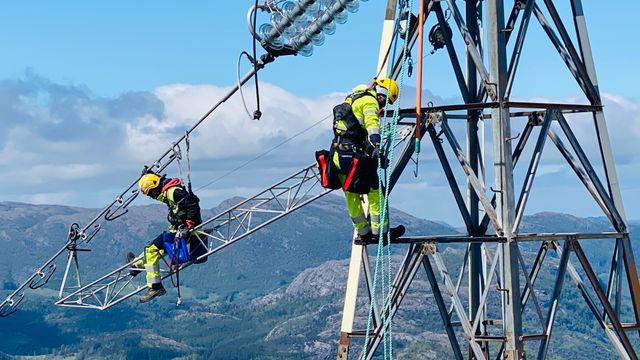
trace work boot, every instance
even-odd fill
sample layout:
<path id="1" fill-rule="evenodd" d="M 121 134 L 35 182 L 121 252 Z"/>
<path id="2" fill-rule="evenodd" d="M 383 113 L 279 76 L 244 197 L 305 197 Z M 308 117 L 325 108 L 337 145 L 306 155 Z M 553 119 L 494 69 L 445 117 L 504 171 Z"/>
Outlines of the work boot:
<path id="1" fill-rule="evenodd" d="M 389 232 L 390 237 L 389 237 L 391 241 L 395 240 L 402 236 L 405 232 L 406 230 L 404 226 L 402 225 L 398 225 L 398 226 L 391 228 Z M 386 232 L 384 238 L 386 242 L 387 237 L 388 239 Z"/>
<path id="2" fill-rule="evenodd" d="M 363 235 L 357 234 L 354 240 L 354 244 L 357 245 L 363 245 L 372 244 L 374 240 L 374 237 L 371 231 L 369 231 L 369 232 Z M 376 242 L 378 240 L 376 239 L 375 239 Z"/>
<path id="3" fill-rule="evenodd" d="M 389 242 L 397 239 L 402 236 L 405 232 L 405 228 L 403 225 L 399 225 L 399 226 L 392 228 L 387 232 L 383 234 L 383 245 L 386 246 L 390 243 Z M 379 240 L 379 235 L 374 235 L 372 234 L 361 243 L 355 243 L 358 245 L 363 245 L 378 244 Z"/>
<path id="4" fill-rule="evenodd" d="M 132 264 L 129 270 L 129 274 L 133 277 L 137 276 L 138 274 L 142 272 L 143 266 L 139 264 L 135 263 L 137 264 Z M 126 263 L 128 264 L 132 262 L 136 257 L 132 252 L 128 252 L 126 256 Z M 140 269 L 141 270 L 136 270 L 136 269 Z"/>
<path id="5" fill-rule="evenodd" d="M 161 283 L 157 288 L 149 288 L 147 292 L 139 299 L 140 303 L 145 303 L 150 301 L 156 297 L 158 297 L 166 294 L 166 291 L 164 287 L 163 287 Z"/>

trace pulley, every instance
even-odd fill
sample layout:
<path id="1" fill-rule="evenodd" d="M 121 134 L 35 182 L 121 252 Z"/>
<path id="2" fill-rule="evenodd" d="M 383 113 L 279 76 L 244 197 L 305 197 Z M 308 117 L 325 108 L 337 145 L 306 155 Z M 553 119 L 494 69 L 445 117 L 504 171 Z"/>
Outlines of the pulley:
<path id="1" fill-rule="evenodd" d="M 451 41 L 452 37 L 452 33 L 451 29 L 446 23 L 444 28 L 439 24 L 435 24 L 431 29 L 429 33 L 428 39 L 434 49 L 434 51 L 443 48 L 445 45 L 447 40 Z"/>

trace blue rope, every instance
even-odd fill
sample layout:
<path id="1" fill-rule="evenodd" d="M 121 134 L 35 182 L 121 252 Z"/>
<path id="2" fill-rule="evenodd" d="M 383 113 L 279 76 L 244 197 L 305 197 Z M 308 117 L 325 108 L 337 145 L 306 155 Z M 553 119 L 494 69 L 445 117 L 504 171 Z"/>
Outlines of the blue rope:
<path id="1" fill-rule="evenodd" d="M 372 288 L 371 301 L 367 319 L 367 323 L 364 342 L 363 353 L 366 353 L 371 329 L 371 323 L 374 304 L 376 300 L 376 288 L 378 280 L 378 270 L 382 268 L 381 292 L 382 296 L 382 308 L 381 319 L 383 330 L 384 358 L 393 359 L 391 316 L 391 305 L 390 301 L 392 292 L 391 283 L 391 253 L 390 246 L 387 246 L 387 286 L 385 286 L 385 278 L 384 276 L 385 268 L 383 247 L 384 243 L 383 238 L 385 232 L 381 230 L 377 248 L 376 263 Z M 388 205 L 389 187 L 391 172 L 387 171 L 381 167 L 381 162 L 379 157 L 378 162 L 378 168 L 379 184 L 378 191 L 383 203 L 381 207 L 380 220 L 380 224 L 383 229 L 388 219 Z M 391 121 L 380 126 L 383 137 L 387 139 L 387 144 L 390 144 L 387 159 L 388 164 L 392 164 L 394 157 L 394 144 L 396 136 L 397 122 L 399 118 L 399 100 L 396 100 L 393 109 L 393 115 Z M 400 91 L 404 83 L 404 79 L 406 60 L 408 52 L 408 36 L 406 36 L 404 42 L 399 85 Z M 395 58 L 396 47 L 398 39 L 396 37 L 394 45 L 394 49 L 392 58 Z M 409 0 L 409 9 L 413 8 L 413 0 Z M 387 99 L 384 109 L 388 109 L 389 104 Z M 386 297 L 389 301 L 385 303 L 385 287 L 387 290 Z M 388 327 L 385 329 L 385 321 L 389 321 Z M 387 184 L 384 188 L 384 194 L 382 194 L 383 184 Z M 395 29 L 397 31 L 398 23 L 396 20 Z M 381 181 L 384 174 L 385 182 Z M 390 235 L 387 240 L 390 244 Z"/>

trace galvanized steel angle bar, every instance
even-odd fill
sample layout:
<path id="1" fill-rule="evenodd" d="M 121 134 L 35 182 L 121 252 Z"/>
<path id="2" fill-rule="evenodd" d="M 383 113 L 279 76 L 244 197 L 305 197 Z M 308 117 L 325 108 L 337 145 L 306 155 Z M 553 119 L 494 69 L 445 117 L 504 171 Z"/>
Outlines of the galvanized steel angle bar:
<path id="1" fill-rule="evenodd" d="M 395 315 L 406 295 L 407 291 L 422 263 L 424 256 L 419 247 L 413 247 L 408 254 L 410 254 L 411 265 L 406 269 L 401 267 L 396 275 L 394 283 L 393 291 L 390 298 L 388 296 L 385 300 L 382 309 L 382 316 L 384 317 L 375 328 L 370 339 L 367 348 L 367 354 L 363 354 L 360 358 L 371 359 L 380 343 L 383 338 L 382 334 L 390 326 L 390 321 Z"/>
<path id="2" fill-rule="evenodd" d="M 97 296 L 96 292 L 91 292 L 92 297 L 96 300 L 96 302 L 99 306 L 103 306 L 104 304 L 102 300 Z"/>
<path id="3" fill-rule="evenodd" d="M 477 359 L 486 359 L 482 350 L 479 345 L 474 339 L 474 334 L 472 331 L 472 327 L 467 316 L 463 305 L 454 287 L 445 264 L 439 252 L 435 252 L 432 256 L 436 264 L 436 266 L 443 280 L 448 293 L 454 305 L 456 312 L 456 314 L 460 320 L 463 329 L 471 348 Z"/>
<path id="4" fill-rule="evenodd" d="M 273 188 L 268 191 L 270 192 L 272 196 L 271 200 L 272 200 L 278 204 L 281 208 L 282 209 L 286 209 L 287 205 L 282 203 L 280 198 L 278 197 L 290 191 L 290 188 Z M 267 211 L 271 211 L 273 210 L 265 209 L 255 209 L 255 211 L 260 210 L 267 212 Z M 276 195 L 276 192 L 273 190 L 282 190 L 282 192 L 281 192 Z"/>
<path id="5" fill-rule="evenodd" d="M 411 253 L 408 266 L 402 266 L 398 271 L 394 279 L 392 287 L 394 290 L 391 297 L 385 299 L 384 309 L 391 307 L 399 307 L 400 303 L 404 297 L 420 266 L 423 256 L 424 256 L 421 250 L 421 247 L 412 244 L 409 250 Z"/>
<path id="6" fill-rule="evenodd" d="M 578 64 L 576 64 L 572 56 L 562 43 L 540 9 L 537 4 L 534 7 L 534 13 L 553 44 L 570 71 L 583 91 L 584 93 L 592 104 L 599 104 L 597 93 L 594 98 L 594 95 L 593 85 L 588 78 L 583 78 Z"/>
<path id="7" fill-rule="evenodd" d="M 549 241 L 543 241 L 537 254 L 532 265 L 531 271 L 527 277 L 529 278 L 521 295 L 521 307 L 523 310 L 528 301 L 529 296 L 530 292 L 534 291 L 534 286 L 549 248 Z"/>
<path id="8" fill-rule="evenodd" d="M 72 263 L 75 265 L 77 287 L 81 287 L 81 280 L 78 260 L 77 257 L 77 253 L 76 240 L 72 240 L 67 247 L 68 252 L 67 256 L 67 260 L 63 277 L 60 287 L 58 295 L 60 297 L 62 297 L 66 288 L 67 281 L 70 271 Z"/>
<path id="9" fill-rule="evenodd" d="M 454 0 L 446 0 L 466 45 L 467 50 L 472 59 L 479 74 L 482 80 L 487 93 L 493 101 L 498 101 L 495 91 L 492 87 L 493 85 L 490 81 L 488 72 L 483 63 L 482 55 L 478 52 L 477 45 L 471 36 L 466 25 Z"/>
<path id="10" fill-rule="evenodd" d="M 627 279 L 629 286 L 631 298 L 632 298 L 636 322 L 640 324 L 640 284 L 638 278 L 638 274 L 630 240 L 628 235 L 620 240 L 622 247 L 622 252 L 626 271 Z"/>
<path id="11" fill-rule="evenodd" d="M 535 0 L 525 0 L 525 6 L 521 22 L 509 65 L 507 83 L 506 85 L 504 99 L 509 99 L 519 62 L 522 49 L 528 28 L 531 16 L 533 5 L 535 4 Z"/>
<path id="12" fill-rule="evenodd" d="M 541 360 L 545 358 L 548 350 L 548 346 L 551 336 L 556 313 L 561 293 L 565 275 L 569 261 L 570 249 L 565 248 L 565 250 L 560 257 L 560 261 L 552 295 L 550 299 L 550 305 L 548 311 L 548 315 L 544 327 L 545 327 L 544 334 L 547 336 L 541 342 L 539 346 L 538 359 Z M 567 243 L 565 240 L 565 247 Z"/>
<path id="13" fill-rule="evenodd" d="M 606 323 L 599 312 L 595 303 L 591 297 L 580 275 L 570 261 L 567 263 L 567 271 L 576 286 L 596 319 L 605 332 L 610 341 L 620 356 L 627 359 L 628 357 L 623 356 L 624 349 L 622 344 L 614 332 Z M 550 242 L 556 252 L 561 258 L 564 250 L 559 246 L 557 241 Z"/>
<path id="14" fill-rule="evenodd" d="M 551 241 L 543 241 L 532 265 L 531 272 L 527 272 L 524 261 L 521 256 L 520 252 L 518 247 L 518 253 L 520 257 L 519 261 L 523 264 L 523 271 L 527 280 L 524 288 L 521 294 L 521 312 L 523 312 L 528 301 L 530 294 L 534 292 L 534 286 L 549 248 Z M 544 317 L 541 320 L 541 324 L 543 328 L 542 333 L 546 333 Z M 498 352 L 500 355 L 504 349 L 504 342 Z"/>
<path id="15" fill-rule="evenodd" d="M 467 103 L 471 101 L 468 88 L 466 82 L 458 57 L 452 42 L 448 36 L 444 36 L 445 44 L 453 69 L 455 75 L 460 89 L 461 95 L 465 103 Z M 436 14 L 438 22 L 443 32 L 444 29 L 448 27 L 446 19 L 439 1 L 434 3 L 433 10 Z"/>
<path id="16" fill-rule="evenodd" d="M 587 174 L 593 183 L 597 191 L 609 210 L 614 220 L 613 225 L 617 231 L 624 232 L 628 231 L 625 223 L 608 193 L 604 187 L 588 158 L 563 115 L 559 112 L 558 117 L 558 121 L 562 128 L 578 158 L 586 170 Z"/>
<path id="17" fill-rule="evenodd" d="M 530 119 L 523 130 L 512 156 L 512 164 L 514 168 L 517 164 L 529 138 L 532 132 L 535 125 L 533 121 Z M 485 234 L 489 223 L 489 218 L 488 214 L 485 214 L 481 222 L 480 227 L 480 233 Z M 491 201 L 492 206 L 494 206 L 496 199 L 496 195 L 494 194 Z"/>
<path id="18" fill-rule="evenodd" d="M 432 266 L 428 257 L 428 256 L 422 258 L 422 263 L 430 283 L 433 294 L 447 334 L 454 355 L 457 360 L 462 360 L 463 358 L 459 343 L 452 325 L 451 319 L 453 308 L 448 312 L 442 294 Z M 451 306 L 453 307 L 453 301 Z"/>
<path id="19" fill-rule="evenodd" d="M 125 280 L 119 290 L 114 293 L 112 293 L 111 299 L 114 299 L 118 297 L 124 290 L 126 288 L 131 284 L 134 278 L 135 277 L 129 276 L 122 276 L 120 272 L 119 272 L 117 276 L 116 280 L 114 284 L 114 288 L 115 290 L 115 285 L 119 282 L 123 282 L 120 280 Z"/>
<path id="20" fill-rule="evenodd" d="M 607 283 L 607 298 L 610 302 L 614 296 L 614 290 L 615 292 L 615 302 L 614 306 L 616 315 L 620 316 L 622 277 L 621 278 L 623 259 L 621 245 L 621 239 L 616 239 L 616 240 L 612 257 L 610 271 Z M 602 318 L 607 320 L 606 312 L 603 311 Z"/>
<path id="21" fill-rule="evenodd" d="M 237 215 L 233 212 L 229 212 L 229 221 L 223 226 L 225 227 L 224 232 L 218 232 L 223 237 L 222 241 L 227 242 L 241 229 L 248 230 L 250 225 L 250 220 L 252 216 L 252 212 L 244 212 Z M 246 221 L 249 225 L 244 225 Z M 237 225 L 233 225 L 234 221 Z"/>
<path id="22" fill-rule="evenodd" d="M 500 256 L 502 251 L 502 247 L 498 246 L 494 255 L 489 272 L 488 272 L 486 277 L 484 279 L 485 286 L 479 303 L 478 310 L 475 315 L 472 325 L 472 329 L 471 333 L 475 334 L 478 327 L 480 323 L 480 318 L 483 312 L 483 308 L 486 304 L 488 293 L 491 288 L 490 285 L 496 272 L 496 267 L 499 261 Z M 488 249 L 485 250 L 488 252 Z"/>
<path id="23" fill-rule="evenodd" d="M 602 198 L 595 188 L 582 166 L 581 167 L 571 153 L 564 144 L 561 139 L 553 129 L 549 129 L 548 133 L 550 138 L 554 143 L 562 155 L 586 188 L 603 211 L 603 213 L 607 216 L 612 224 L 614 221 L 613 217 Z"/>
<path id="24" fill-rule="evenodd" d="M 302 184 L 297 188 L 295 193 L 290 203 L 289 207 L 293 207 L 297 206 L 299 202 L 304 200 L 320 183 L 320 175 L 314 172 L 314 176 L 306 178 L 305 181 L 312 180 L 316 180 L 301 194 L 299 193 L 302 188 Z M 321 192 L 325 192 L 327 193 L 333 190 L 329 190 L 322 188 L 324 189 L 320 189 Z"/>
<path id="25" fill-rule="evenodd" d="M 535 148 L 523 183 L 519 198 L 516 205 L 516 211 L 515 220 L 513 226 L 514 232 L 517 233 L 526 205 L 542 154 L 547 137 L 548 131 L 555 113 L 559 110 L 550 110 L 552 109 L 546 111 Z"/>
<path id="26" fill-rule="evenodd" d="M 632 359 L 638 359 L 634 349 L 610 303 L 600 284 L 599 280 L 588 260 L 578 241 L 573 241 L 573 249 L 583 269 L 601 304 L 604 308 L 604 310 L 607 314 L 614 329 L 628 355 Z"/>
<path id="27" fill-rule="evenodd" d="M 440 124 L 454 152 L 467 176 L 468 181 L 472 186 L 485 211 L 492 223 L 498 235 L 502 233 L 502 226 L 494 209 L 484 191 L 483 185 L 474 173 L 471 167 L 446 120 L 446 117 L 443 116 L 443 120 Z"/>
<path id="28" fill-rule="evenodd" d="M 473 224 L 470 215 L 456 179 L 442 145 L 434 127 L 431 123 L 427 128 L 435 150 L 445 174 L 455 200 L 468 232 L 470 234 L 473 230 Z"/>
<path id="29" fill-rule="evenodd" d="M 373 314 L 372 318 L 373 322 L 373 326 L 376 327 L 380 322 L 381 317 L 379 307 L 372 295 L 373 284 L 372 283 L 372 274 L 371 267 L 367 250 L 367 246 L 362 246 L 362 260 L 365 282 L 370 303 L 372 304 L 373 310 Z"/>
<path id="30" fill-rule="evenodd" d="M 466 247 L 465 253 L 463 257 L 463 263 L 458 273 L 457 281 L 456 282 L 455 288 L 456 294 L 459 290 L 465 273 L 465 270 L 467 266 L 469 257 L 470 247 L 470 242 Z M 448 311 L 448 315 L 451 316 L 454 310 L 454 305 L 452 302 L 451 304 Z"/>
<path id="31" fill-rule="evenodd" d="M 533 284 L 529 275 L 529 271 L 527 270 L 525 262 L 519 247 L 517 243 L 515 248 L 522 271 L 525 276 L 524 277 L 526 282 L 525 287 L 529 288 L 530 290 L 531 297 L 534 303 L 535 308 L 542 328 L 543 334 L 545 330 L 544 323 L 544 316 L 543 318 L 541 307 L 536 294 Z M 524 305 L 521 305 L 521 311 L 524 312 Z"/>
<path id="32" fill-rule="evenodd" d="M 567 31 L 559 14 L 558 13 L 552 0 L 544 0 L 547 8 L 555 24 L 569 54 L 579 73 L 581 79 L 587 87 L 588 91 L 586 94 L 592 104 L 600 104 L 600 100 L 598 92 L 596 89 L 580 56 L 576 50 L 572 40 Z"/>
<path id="33" fill-rule="evenodd" d="M 522 1 L 516 0 L 513 5 L 510 15 L 505 25 L 505 44 L 508 44 L 509 40 L 518 18 L 519 14 L 521 10 L 521 5 Z M 486 91 L 485 87 L 481 84 L 477 91 L 477 95 L 476 99 L 481 99 L 484 101 L 486 98 Z"/>
<path id="34" fill-rule="evenodd" d="M 107 285 L 111 284 L 115 284 L 121 280 L 121 274 L 123 270 L 129 268 L 133 262 L 132 263 L 119 266 L 117 269 L 85 285 L 79 289 L 64 297 L 57 301 L 55 305 L 67 305 L 67 302 L 75 302 L 71 299 L 77 297 L 80 300 L 82 300 L 91 294 L 104 290 Z M 110 281 L 106 284 L 102 283 L 103 281 L 112 278 L 115 274 L 115 279 Z M 125 282 L 123 288 L 129 284 L 129 282 Z M 123 290 L 121 289 L 118 293 Z"/>
<path id="35" fill-rule="evenodd" d="M 611 149 L 611 145 L 603 112 L 599 109 L 593 113 L 596 131 L 598 139 L 605 172 L 610 194 L 622 217 L 626 222 L 626 217 L 615 167 L 615 163 Z M 590 79 L 594 86 L 598 96 L 598 104 L 601 103 L 597 82 L 597 78 L 583 9 L 581 0 L 571 0 L 571 5 L 580 53 Z M 624 251 L 625 263 L 627 259 L 632 259 L 628 264 L 627 270 L 631 271 L 633 276 L 629 279 L 631 288 L 633 288 L 632 295 L 634 310 L 636 314 L 636 322 L 640 323 L 640 287 L 634 261 L 633 252 L 630 246 L 625 245 L 626 250 Z M 627 243 L 627 239 L 622 242 Z"/>
<path id="36" fill-rule="evenodd" d="M 237 218 L 238 224 L 233 231 L 233 233 L 228 233 L 227 241 L 231 241 L 241 231 L 244 230 L 245 232 L 250 231 L 251 227 L 251 221 L 253 216 L 253 212 L 248 212 L 243 215 L 242 220 L 238 219 Z"/>

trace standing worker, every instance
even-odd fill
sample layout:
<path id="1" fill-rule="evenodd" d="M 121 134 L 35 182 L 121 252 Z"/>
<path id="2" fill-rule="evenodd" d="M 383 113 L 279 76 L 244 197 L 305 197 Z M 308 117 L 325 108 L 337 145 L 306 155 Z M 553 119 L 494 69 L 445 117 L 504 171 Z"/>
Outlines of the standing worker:
<path id="1" fill-rule="evenodd" d="M 161 234 L 152 241 L 144 250 L 144 264 L 141 260 L 133 266 L 139 269 L 143 267 L 146 271 L 146 277 L 148 290 L 140 299 L 141 304 L 147 302 L 156 297 L 164 295 L 166 291 L 161 282 L 161 278 L 159 260 L 166 254 L 165 243 L 173 243 L 179 229 L 185 231 L 181 232 L 185 239 L 190 239 L 189 245 L 192 255 L 197 247 L 201 245 L 195 236 L 190 237 L 191 231 L 194 227 L 202 223 L 199 201 L 197 196 L 185 188 L 180 179 L 174 178 L 167 179 L 164 175 L 160 176 L 152 172 L 146 172 L 140 179 L 138 183 L 140 192 L 167 205 L 169 210 L 167 218 L 169 225 L 169 231 Z M 127 260 L 128 264 L 135 259 L 134 253 L 127 253 Z M 134 276 L 142 270 L 130 270 L 130 274 Z"/>
<path id="2" fill-rule="evenodd" d="M 397 100 L 399 91 L 397 83 L 392 78 L 377 79 L 372 85 L 359 85 L 355 87 L 342 104 L 337 105 L 334 109 L 334 121 L 333 125 L 334 137 L 329 155 L 331 164 L 318 158 L 321 167 L 334 165 L 340 182 L 333 188 L 342 187 L 345 195 L 347 209 L 357 234 L 354 243 L 361 245 L 377 243 L 382 227 L 386 241 L 389 230 L 388 220 L 380 224 L 380 208 L 385 199 L 381 199 L 378 190 L 378 178 L 377 173 L 378 157 L 380 158 L 382 166 L 386 168 L 384 156 L 381 152 L 380 120 L 379 115 L 387 102 L 391 104 Z M 390 230 L 390 239 L 395 239 L 403 235 L 405 231 L 404 226 L 400 225 Z M 362 205 L 361 195 L 367 195 L 370 221 L 366 218 Z M 335 171 L 328 171 L 324 175 Z"/>

